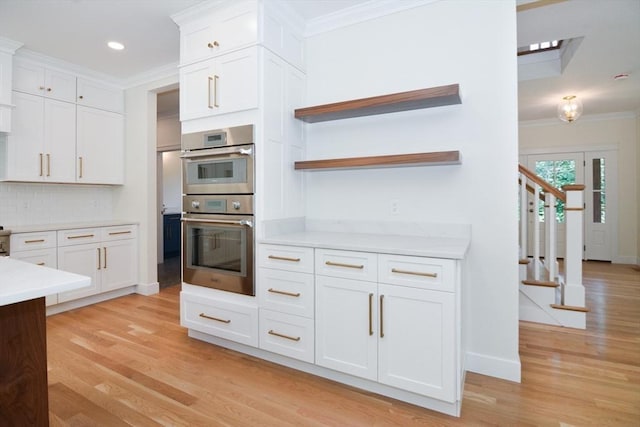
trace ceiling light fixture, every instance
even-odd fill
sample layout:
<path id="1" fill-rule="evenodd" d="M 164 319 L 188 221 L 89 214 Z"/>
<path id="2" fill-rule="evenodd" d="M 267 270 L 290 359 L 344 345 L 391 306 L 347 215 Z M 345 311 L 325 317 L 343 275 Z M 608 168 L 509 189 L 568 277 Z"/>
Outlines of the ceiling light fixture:
<path id="1" fill-rule="evenodd" d="M 114 41 L 109 41 L 107 44 L 108 47 L 114 50 L 122 50 L 124 49 L 124 45 L 118 42 Z"/>
<path id="2" fill-rule="evenodd" d="M 583 111 L 583 106 L 581 101 L 574 95 L 570 95 L 562 98 L 562 101 L 558 105 L 557 112 L 559 119 L 565 122 L 571 123 L 578 119 L 581 115 Z"/>

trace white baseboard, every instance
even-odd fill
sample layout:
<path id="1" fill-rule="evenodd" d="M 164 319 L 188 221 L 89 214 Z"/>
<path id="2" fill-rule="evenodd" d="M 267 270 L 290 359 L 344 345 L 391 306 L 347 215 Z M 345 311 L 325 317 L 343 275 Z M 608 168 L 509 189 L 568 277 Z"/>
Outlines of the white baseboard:
<path id="1" fill-rule="evenodd" d="M 142 295 L 147 296 L 159 293 L 159 282 L 152 282 L 154 283 L 144 284 L 140 284 L 136 285 L 136 293 Z"/>
<path id="2" fill-rule="evenodd" d="M 620 264 L 640 265 L 640 259 L 639 257 L 627 256 L 614 256 L 611 263 Z"/>
<path id="3" fill-rule="evenodd" d="M 470 352 L 466 352 L 466 363 L 465 367 L 467 371 L 474 372 L 480 374 L 499 378 L 519 383 L 521 382 L 521 364 L 519 358 L 516 360 L 511 360 Z"/>

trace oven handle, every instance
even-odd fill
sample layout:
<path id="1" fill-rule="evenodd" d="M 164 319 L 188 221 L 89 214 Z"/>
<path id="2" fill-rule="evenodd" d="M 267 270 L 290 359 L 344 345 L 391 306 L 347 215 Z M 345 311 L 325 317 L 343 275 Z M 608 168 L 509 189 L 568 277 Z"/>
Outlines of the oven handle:
<path id="1" fill-rule="evenodd" d="M 182 218 L 182 221 L 189 222 L 212 223 L 226 224 L 241 225 L 247 226 L 252 228 L 254 223 L 250 220 L 218 220 L 202 219 L 186 218 Z"/>
<path id="2" fill-rule="evenodd" d="M 197 151 L 193 152 L 185 152 L 179 157 L 186 159 L 198 158 L 203 157 L 218 157 L 230 154 L 239 154 L 249 156 L 253 155 L 253 148 L 227 147 L 223 148 L 218 148 L 206 150 Z"/>

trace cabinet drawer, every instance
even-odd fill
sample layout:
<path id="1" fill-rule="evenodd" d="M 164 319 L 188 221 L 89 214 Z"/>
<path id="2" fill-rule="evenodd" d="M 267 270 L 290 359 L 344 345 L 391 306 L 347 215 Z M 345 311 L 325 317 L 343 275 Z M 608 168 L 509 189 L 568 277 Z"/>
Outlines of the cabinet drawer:
<path id="1" fill-rule="evenodd" d="M 48 231 L 46 232 L 19 233 L 10 235 L 10 251 L 12 252 L 37 249 L 56 248 L 56 231 Z"/>
<path id="2" fill-rule="evenodd" d="M 313 248 L 262 244 L 259 246 L 258 261 L 258 266 L 263 267 L 291 271 L 307 273 L 313 273 L 313 266 L 314 252 Z"/>
<path id="3" fill-rule="evenodd" d="M 260 268 L 258 278 L 258 294 L 260 301 L 260 306 L 272 310 L 305 317 L 309 318 L 313 318 L 314 314 L 314 276 L 310 274 L 277 270 L 265 268 Z"/>
<path id="4" fill-rule="evenodd" d="M 11 257 L 15 259 L 22 260 L 34 264 L 44 266 L 51 268 L 57 268 L 57 255 L 55 247 L 51 248 L 45 248 L 23 251 L 15 251 L 11 247 Z"/>
<path id="5" fill-rule="evenodd" d="M 260 309 L 260 348 L 269 351 L 310 363 L 314 363 L 314 322 L 312 319 Z"/>
<path id="6" fill-rule="evenodd" d="M 257 307 L 210 299 L 181 292 L 181 325 L 185 327 L 218 337 L 256 347 L 258 346 L 258 311 Z"/>
<path id="7" fill-rule="evenodd" d="M 122 226 L 118 226 L 106 227 L 101 229 L 101 237 L 102 241 L 122 240 L 127 239 L 133 239 L 137 237 L 137 227 L 134 225 L 126 225 Z"/>
<path id="8" fill-rule="evenodd" d="M 58 246 L 66 246 L 99 242 L 101 237 L 101 230 L 98 228 L 92 228 L 88 229 L 81 229 L 59 230 L 57 233 Z"/>
<path id="9" fill-rule="evenodd" d="M 327 276 L 369 281 L 373 282 L 377 281 L 377 254 L 372 253 L 322 249 L 317 249 L 315 255 L 315 264 L 316 274 Z"/>
<path id="10" fill-rule="evenodd" d="M 404 286 L 453 292 L 455 283 L 455 261 L 452 260 L 407 256 L 379 254 L 379 282 Z"/>

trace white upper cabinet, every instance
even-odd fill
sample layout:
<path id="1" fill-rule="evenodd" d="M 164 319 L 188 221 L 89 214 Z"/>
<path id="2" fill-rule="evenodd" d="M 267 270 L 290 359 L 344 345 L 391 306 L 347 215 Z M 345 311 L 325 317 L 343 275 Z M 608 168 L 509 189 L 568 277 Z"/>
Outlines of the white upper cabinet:
<path id="1" fill-rule="evenodd" d="M 77 104 L 102 109 L 108 111 L 119 112 L 123 112 L 124 108 L 124 95 L 121 89 L 104 85 L 104 84 L 81 78 L 77 78 Z"/>
<path id="2" fill-rule="evenodd" d="M 76 76 L 71 74 L 56 70 L 47 68 L 42 65 L 25 60 L 21 58 L 14 58 L 13 71 L 13 90 L 68 102 L 75 102 L 76 94 Z"/>
<path id="3" fill-rule="evenodd" d="M 124 120 L 121 114 L 101 110 L 77 105 L 77 182 L 81 183 L 102 184 L 124 184 Z"/>
<path id="4" fill-rule="evenodd" d="M 180 24 L 181 41 L 180 58 L 181 65 L 186 65 L 198 61 L 220 55 L 241 48 L 257 43 L 257 3 L 249 1 L 240 2 L 233 2 L 230 6 L 218 9 L 195 20 Z"/>

